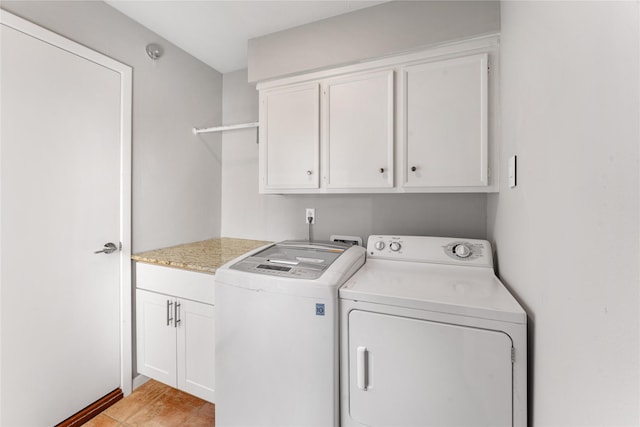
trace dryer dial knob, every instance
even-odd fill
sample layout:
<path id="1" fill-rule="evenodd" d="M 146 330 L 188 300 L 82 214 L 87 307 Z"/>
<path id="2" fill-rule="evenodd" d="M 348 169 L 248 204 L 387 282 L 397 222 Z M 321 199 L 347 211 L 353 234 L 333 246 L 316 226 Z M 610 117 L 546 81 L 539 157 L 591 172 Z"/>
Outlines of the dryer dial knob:
<path id="1" fill-rule="evenodd" d="M 391 242 L 389 247 L 391 250 L 396 252 L 400 250 L 401 248 L 401 244 L 398 242 Z"/>
<path id="2" fill-rule="evenodd" d="M 462 244 L 457 244 L 453 249 L 455 255 L 460 258 L 467 258 L 472 254 L 471 250 L 468 245 Z"/>
<path id="3" fill-rule="evenodd" d="M 374 245 L 375 249 L 379 250 L 383 250 L 385 247 L 385 243 L 382 241 L 376 241 Z"/>

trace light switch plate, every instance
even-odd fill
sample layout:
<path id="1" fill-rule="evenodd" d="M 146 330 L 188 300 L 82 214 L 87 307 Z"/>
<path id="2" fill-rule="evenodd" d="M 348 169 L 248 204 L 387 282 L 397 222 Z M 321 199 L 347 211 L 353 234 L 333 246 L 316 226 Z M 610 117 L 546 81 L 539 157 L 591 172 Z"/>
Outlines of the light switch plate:
<path id="1" fill-rule="evenodd" d="M 509 159 L 508 164 L 508 183 L 510 188 L 512 188 L 516 187 L 517 183 L 517 156 L 514 155 Z"/>

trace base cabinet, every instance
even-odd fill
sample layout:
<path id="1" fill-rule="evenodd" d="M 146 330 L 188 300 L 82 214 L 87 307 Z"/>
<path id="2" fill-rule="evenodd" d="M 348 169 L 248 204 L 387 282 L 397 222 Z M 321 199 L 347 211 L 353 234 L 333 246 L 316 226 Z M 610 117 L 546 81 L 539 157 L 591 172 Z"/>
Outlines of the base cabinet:
<path id="1" fill-rule="evenodd" d="M 174 298 L 164 295 L 137 289 L 136 294 L 136 318 L 137 340 L 137 372 L 157 380 L 173 387 L 177 387 L 177 332 L 172 322 Z"/>
<path id="2" fill-rule="evenodd" d="M 181 300 L 182 310 L 178 310 L 182 324 L 177 326 L 177 388 L 212 402 L 214 401 L 214 381 L 215 377 L 214 364 L 215 356 L 214 345 L 214 307 L 206 304 Z"/>
<path id="3" fill-rule="evenodd" d="M 136 293 L 137 371 L 141 374 L 211 402 L 215 402 L 215 372 L 214 306 L 208 303 L 195 301 L 171 294 L 137 288 Z M 146 272 L 150 272 L 162 288 L 163 279 L 155 273 L 167 272 L 170 277 L 176 270 L 163 267 L 151 267 L 145 265 L 142 270 L 137 268 L 138 280 L 143 286 L 148 284 Z M 179 271 L 180 274 L 203 276 L 210 281 L 213 288 L 213 278 L 204 274 Z"/>

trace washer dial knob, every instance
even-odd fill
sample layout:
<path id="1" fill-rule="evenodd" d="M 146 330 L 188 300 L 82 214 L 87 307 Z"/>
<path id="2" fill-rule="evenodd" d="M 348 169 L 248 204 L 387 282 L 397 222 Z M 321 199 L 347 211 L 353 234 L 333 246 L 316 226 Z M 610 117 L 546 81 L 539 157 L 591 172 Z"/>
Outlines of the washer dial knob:
<path id="1" fill-rule="evenodd" d="M 454 254 L 458 257 L 461 258 L 468 258 L 472 253 L 470 247 L 464 244 L 457 244 L 453 249 Z"/>
<path id="2" fill-rule="evenodd" d="M 374 245 L 375 249 L 379 250 L 383 250 L 385 247 L 385 243 L 382 241 L 376 241 Z"/>
<path id="3" fill-rule="evenodd" d="M 396 252 L 400 250 L 401 248 L 401 244 L 398 242 L 391 242 L 389 246 L 390 250 Z"/>

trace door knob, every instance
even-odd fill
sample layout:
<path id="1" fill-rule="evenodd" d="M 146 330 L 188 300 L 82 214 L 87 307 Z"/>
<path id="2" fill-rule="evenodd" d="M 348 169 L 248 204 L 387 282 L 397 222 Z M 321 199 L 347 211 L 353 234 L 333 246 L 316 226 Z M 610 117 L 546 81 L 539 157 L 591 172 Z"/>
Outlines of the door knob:
<path id="1" fill-rule="evenodd" d="M 105 254 L 109 254 L 115 252 L 119 248 L 113 243 L 110 242 L 105 244 L 103 249 L 98 251 L 95 251 L 94 254 L 105 253 Z"/>

